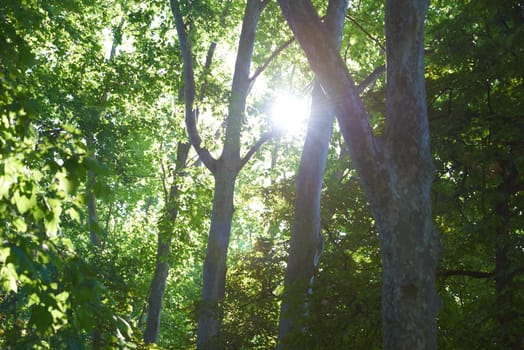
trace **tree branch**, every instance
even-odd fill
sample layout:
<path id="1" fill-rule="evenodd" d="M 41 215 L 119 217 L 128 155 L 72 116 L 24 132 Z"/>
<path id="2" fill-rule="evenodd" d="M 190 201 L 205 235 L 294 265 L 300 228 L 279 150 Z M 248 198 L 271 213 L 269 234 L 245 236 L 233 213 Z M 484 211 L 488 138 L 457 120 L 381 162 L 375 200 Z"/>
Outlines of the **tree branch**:
<path id="1" fill-rule="evenodd" d="M 312 69 L 329 99 L 334 109 L 344 138 L 347 144 L 353 161 L 363 185 L 363 189 L 368 195 L 382 191 L 376 186 L 383 183 L 379 169 L 381 163 L 383 159 L 382 148 L 374 134 L 370 124 L 368 116 L 353 80 L 347 69 L 346 65 L 322 24 L 318 15 L 310 0 L 278 0 L 284 16 L 305 53 Z"/>
<path id="2" fill-rule="evenodd" d="M 357 91 L 360 95 L 361 94 L 370 86 L 384 73 L 386 69 L 385 65 L 382 65 L 376 68 L 375 68 L 373 72 L 357 86 Z"/>
<path id="3" fill-rule="evenodd" d="M 293 43 L 294 39 L 294 36 L 283 43 L 267 58 L 263 64 L 258 67 L 257 68 L 251 77 L 249 78 L 250 82 L 250 90 L 254 83 L 257 78 L 278 55 Z"/>
<path id="4" fill-rule="evenodd" d="M 205 95 L 207 88 L 208 84 L 207 75 L 209 74 L 214 54 L 217 44 L 216 42 L 212 42 L 209 47 L 206 55 L 206 59 L 203 71 L 204 77 L 204 79 L 201 86 L 199 94 L 199 98 L 201 98 Z"/>
<path id="5" fill-rule="evenodd" d="M 240 171 L 250 159 L 258 150 L 265 143 L 275 136 L 275 132 L 268 132 L 264 134 L 263 134 L 261 138 L 252 146 L 246 154 L 241 160 L 238 169 L 238 171 Z"/>
<path id="6" fill-rule="evenodd" d="M 215 172 L 217 160 L 212 157 L 209 151 L 201 146 L 202 141 L 196 125 L 196 112 L 194 107 L 195 99 L 195 83 L 192 58 L 192 52 L 191 43 L 188 38 L 184 21 L 182 17 L 178 0 L 170 0 L 170 5 L 172 13 L 174 17 L 177 32 L 180 44 L 183 64 L 184 77 L 185 107 L 185 119 L 188 132 L 189 140 L 204 164 L 211 172 Z"/>
<path id="7" fill-rule="evenodd" d="M 360 24 L 353 18 L 349 15 L 346 15 L 346 19 L 350 20 L 353 23 L 365 34 L 374 42 L 380 47 L 383 52 L 387 51 L 386 50 L 384 46 L 373 36 Z"/>
<path id="8" fill-rule="evenodd" d="M 216 48 L 217 44 L 214 40 L 210 45 L 207 52 L 203 72 L 204 76 L 204 80 L 201 87 L 199 95 L 199 100 L 204 96 L 207 89 L 208 82 L 207 77 L 210 71 L 211 66 Z M 225 5 L 221 14 L 220 20 L 219 22 L 221 26 L 225 26 L 225 19 L 227 16 L 229 9 L 231 5 L 231 1 L 227 1 Z"/>
<path id="9" fill-rule="evenodd" d="M 479 271 L 463 270 L 444 270 L 446 271 L 441 271 L 437 272 L 437 276 L 441 277 L 458 276 L 465 276 L 475 278 L 489 278 L 493 276 L 495 274 L 492 272 L 483 272 Z"/>

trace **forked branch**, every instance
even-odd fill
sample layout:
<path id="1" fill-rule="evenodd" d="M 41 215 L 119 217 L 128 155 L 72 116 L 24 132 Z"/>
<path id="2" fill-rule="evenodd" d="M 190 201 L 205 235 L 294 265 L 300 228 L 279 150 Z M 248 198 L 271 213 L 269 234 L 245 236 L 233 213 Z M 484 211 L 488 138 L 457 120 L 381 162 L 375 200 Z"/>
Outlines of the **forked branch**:
<path id="1" fill-rule="evenodd" d="M 188 132 L 189 140 L 202 161 L 211 172 L 214 172 L 216 168 L 216 161 L 207 149 L 201 146 L 202 142 L 196 124 L 195 93 L 195 83 L 192 56 L 192 47 L 187 35 L 186 26 L 182 17 L 178 0 L 170 0 L 170 5 L 172 13 L 174 17 L 177 32 L 180 44 L 183 64 L 184 79 L 185 111 L 185 119 Z"/>
<path id="2" fill-rule="evenodd" d="M 241 170 L 245 165 L 258 150 L 261 146 L 275 136 L 275 132 L 268 132 L 264 134 L 263 134 L 261 138 L 252 146 L 246 154 L 241 160 L 239 166 L 239 170 Z"/>

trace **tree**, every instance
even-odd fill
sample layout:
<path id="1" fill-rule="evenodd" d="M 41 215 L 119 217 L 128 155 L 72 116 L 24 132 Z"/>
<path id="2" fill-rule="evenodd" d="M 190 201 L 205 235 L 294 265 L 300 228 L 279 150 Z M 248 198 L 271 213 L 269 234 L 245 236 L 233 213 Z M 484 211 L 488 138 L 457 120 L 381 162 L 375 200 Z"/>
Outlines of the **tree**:
<path id="1" fill-rule="evenodd" d="M 184 89 L 186 121 L 189 138 L 200 159 L 213 175 L 215 182 L 211 223 L 203 272 L 202 303 L 200 307 L 198 325 L 198 348 L 212 348 L 213 338 L 218 335 L 222 318 L 219 303 L 225 295 L 226 262 L 234 207 L 233 202 L 235 183 L 238 173 L 262 144 L 270 138 L 270 133 L 263 136 L 242 158 L 240 154 L 240 138 L 242 122 L 245 117 L 246 102 L 251 85 L 254 81 L 250 75 L 250 69 L 253 53 L 258 20 L 268 1 L 249 0 L 246 4 L 239 41 L 236 60 L 228 106 L 228 116 L 225 122 L 225 138 L 221 155 L 216 160 L 211 154 L 208 149 L 204 148 L 198 132 L 196 123 L 198 111 L 195 99 L 196 90 L 193 68 L 192 45 L 179 1 L 171 0 L 171 5 L 180 44 L 184 71 Z"/>
<path id="2" fill-rule="evenodd" d="M 420 349 L 436 349 L 436 316 L 439 306 L 435 283 L 435 270 L 439 249 L 438 235 L 433 225 L 430 197 L 434 169 L 429 144 L 429 133 L 424 82 L 424 62 L 423 29 L 428 1 L 386 1 L 385 29 L 386 33 L 387 81 L 386 127 L 383 135 L 375 136 L 370 126 L 368 117 L 354 83 L 336 49 L 322 25 L 321 21 L 311 2 L 280 0 L 279 4 L 287 21 L 304 51 L 312 68 L 333 106 L 352 159 L 369 202 L 379 232 L 383 269 L 382 309 L 383 325 L 383 343 L 385 349 L 407 348 Z"/>
<path id="3" fill-rule="evenodd" d="M 481 0 L 474 2 L 435 0 L 427 10 L 425 82 L 421 79 L 423 2 L 399 0 L 349 2 L 345 13 L 343 0 L 315 1 L 321 20 L 307 1 L 281 1 L 297 9 L 289 15 L 297 17 L 309 5 L 307 27 L 294 20 L 297 34 L 318 74 L 316 86 L 306 58 L 285 24 L 277 2 L 200 0 L 174 2 L 176 15 L 165 1 L 23 1 L 5 0 L 0 7 L 0 335 L 0 348 L 192 348 L 197 342 L 198 317 L 218 327 L 200 331 L 200 344 L 209 336 L 209 347 L 273 349 L 277 346 L 300 349 L 365 348 L 391 348 L 433 348 L 435 306 L 433 276 L 437 239 L 431 226 L 430 208 L 443 243 L 436 278 L 443 304 L 438 317 L 438 346 L 443 349 L 522 349 L 524 269 L 523 118 L 524 9 L 522 2 Z M 272 147 L 259 147 L 272 136 L 274 91 L 296 95 L 314 92 L 313 114 L 308 135 L 292 132 L 268 141 Z M 218 298 L 202 302 L 201 285 L 209 229 L 212 242 L 222 243 L 219 257 L 207 256 L 205 291 L 214 279 Z M 422 95 L 425 83 L 436 177 L 429 207 L 429 184 L 433 178 Z M 339 51 L 329 24 L 346 17 Z M 191 73 L 193 80 L 183 78 L 183 55 Z M 387 45 L 388 77 L 382 75 Z M 318 261 L 322 232 L 325 238 L 322 258 Z M 383 16 L 387 9 L 385 46 Z M 341 126 L 331 125 L 336 113 Z M 213 178 L 216 189 L 213 215 Z"/>
<path id="4" fill-rule="evenodd" d="M 328 101 L 324 95 L 320 84 L 316 82 L 312 91 L 311 113 L 308 124 L 308 129 L 302 153 L 302 157 L 296 180 L 297 184 L 295 204 L 294 221 L 291 232 L 291 242 L 285 282 L 288 289 L 288 294 L 282 305 L 279 336 L 282 340 L 293 328 L 293 333 L 301 333 L 300 326 L 303 322 L 304 315 L 308 315 L 306 298 L 311 292 L 311 280 L 315 273 L 324 244 L 321 229 L 321 192 L 326 159 L 335 116 Z M 333 1 L 329 3 L 324 23 L 331 35 L 339 41 L 339 46 L 346 15 L 347 2 Z M 385 70 L 384 66 L 379 66 L 358 85 L 357 90 L 360 94 L 377 80 Z M 337 183 L 342 180 L 341 176 L 336 176 Z M 369 36 L 369 32 L 364 32 Z"/>
<path id="5" fill-rule="evenodd" d="M 301 161 L 296 180 L 296 192 L 294 220 L 291 232 L 291 238 L 289 254 L 286 270 L 285 282 L 288 292 L 281 305 L 281 315 L 279 321 L 279 341 L 281 342 L 289 333 L 301 329 L 297 325 L 308 311 L 305 300 L 311 278 L 314 276 L 323 248 L 323 239 L 320 227 L 320 196 L 326 159 L 334 121 L 334 115 L 323 93 L 319 83 L 315 82 L 312 93 L 311 110 L 308 128 Z M 324 23 L 331 38 L 333 46 L 339 49 L 347 6 L 347 1 L 330 1 Z"/>

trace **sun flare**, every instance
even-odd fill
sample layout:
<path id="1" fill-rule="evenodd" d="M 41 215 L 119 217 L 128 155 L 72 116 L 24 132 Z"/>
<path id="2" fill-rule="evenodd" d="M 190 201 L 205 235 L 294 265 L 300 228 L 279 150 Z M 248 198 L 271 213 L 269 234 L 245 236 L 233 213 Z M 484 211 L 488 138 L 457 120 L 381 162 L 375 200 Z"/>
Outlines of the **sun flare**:
<path id="1" fill-rule="evenodd" d="M 282 132 L 291 134 L 296 133 L 303 129 L 309 116 L 309 101 L 307 98 L 294 95 L 287 93 L 281 93 L 275 100 L 271 108 L 271 119 L 273 126 Z"/>

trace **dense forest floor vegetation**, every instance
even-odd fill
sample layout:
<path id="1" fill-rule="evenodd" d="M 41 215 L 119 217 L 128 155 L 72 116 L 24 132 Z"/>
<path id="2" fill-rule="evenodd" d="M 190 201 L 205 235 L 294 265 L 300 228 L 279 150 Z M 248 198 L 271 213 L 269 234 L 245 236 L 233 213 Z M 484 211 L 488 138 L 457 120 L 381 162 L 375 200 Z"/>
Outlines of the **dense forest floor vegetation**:
<path id="1" fill-rule="evenodd" d="M 132 0 L 0 0 L 0 349 L 195 349 L 274 349 L 366 349 L 395 348 L 381 338 L 395 333 L 383 319 L 385 264 L 390 259 L 374 206 L 370 209 L 369 189 L 343 130 L 331 115 L 340 113 L 326 87 L 327 99 L 316 100 L 321 92 L 298 40 L 294 39 L 280 8 L 286 1 L 155 0 L 144 2 Z M 425 96 L 432 160 L 431 215 L 440 243 L 434 280 L 440 300 L 435 329 L 439 349 L 524 349 L 524 2 L 505 0 L 452 1 L 432 0 L 425 16 L 424 58 Z M 385 67 L 391 44 L 384 35 L 386 5 L 378 1 L 328 1 L 347 5 L 340 18 L 340 55 L 355 83 L 377 141 L 391 129 L 388 79 Z M 332 23 L 327 1 L 312 1 L 328 29 Z M 306 197 L 316 184 L 304 171 L 316 160 L 318 194 Z M 299 217 L 306 204 L 318 205 L 318 213 Z M 291 266 L 305 272 L 291 286 Z M 313 235 L 296 238 L 303 228 L 313 230 Z M 417 287 L 407 287 L 401 293 L 417 293 Z M 398 144 L 418 135 L 412 130 Z M 320 138 L 325 137 L 325 153 L 320 152 Z M 436 321 L 428 314 L 430 328 Z M 421 170 L 413 165 L 413 177 Z"/>

